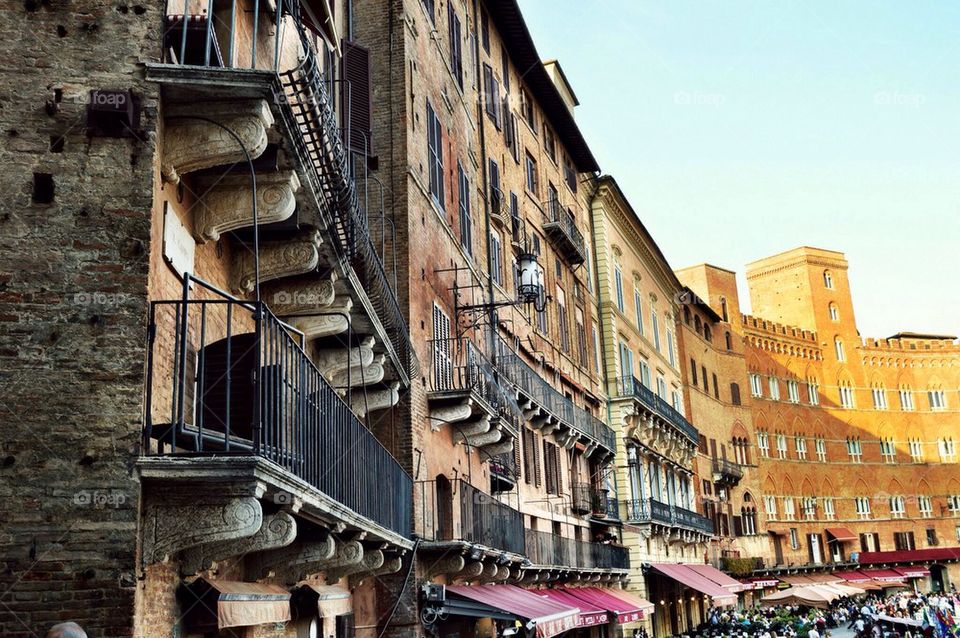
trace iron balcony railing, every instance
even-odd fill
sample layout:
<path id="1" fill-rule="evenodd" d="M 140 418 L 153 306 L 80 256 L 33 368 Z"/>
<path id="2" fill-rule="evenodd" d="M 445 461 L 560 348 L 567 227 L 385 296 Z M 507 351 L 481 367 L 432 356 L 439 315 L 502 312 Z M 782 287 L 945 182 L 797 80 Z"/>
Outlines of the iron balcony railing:
<path id="1" fill-rule="evenodd" d="M 176 65 L 207 67 L 244 72 L 263 71 L 276 73 L 278 80 L 273 100 L 290 135 L 293 150 L 304 169 L 304 175 L 311 185 L 323 224 L 331 228 L 330 242 L 339 258 L 352 267 L 393 349 L 409 377 L 419 375 L 419 365 L 413 350 L 406 321 L 369 229 L 367 200 L 358 195 L 353 157 L 343 138 L 355 135 L 349 112 L 343 115 L 340 124 L 331 96 L 333 81 L 331 74 L 326 73 L 311 43 L 312 38 L 301 17 L 299 0 L 277 0 L 274 4 L 254 2 L 252 11 L 237 0 L 197 2 L 189 0 L 168 0 L 164 27 L 164 62 Z M 348 93 L 350 86 L 345 78 L 341 90 Z"/>
<path id="2" fill-rule="evenodd" d="M 698 513 L 682 507 L 662 502 L 652 498 L 627 500 L 627 520 L 631 522 L 644 523 L 649 522 L 661 524 L 665 526 L 688 529 L 712 535 L 714 531 L 713 522 L 708 518 Z"/>
<path id="3" fill-rule="evenodd" d="M 629 553 L 627 548 L 610 544 L 588 542 L 556 535 L 549 532 L 527 529 L 525 532 L 527 556 L 534 565 L 544 565 L 580 568 L 615 569 L 629 569 Z"/>
<path id="4" fill-rule="evenodd" d="M 523 555 L 525 551 L 523 516 L 520 512 L 462 479 L 439 478 L 435 480 L 416 482 L 414 495 L 419 506 L 419 515 L 417 531 L 425 541 L 463 541 L 480 545 L 493 549 Z"/>
<path id="5" fill-rule="evenodd" d="M 434 393 L 442 393 L 461 392 L 470 393 L 486 402 L 499 418 L 501 425 L 505 425 L 515 439 L 519 434 L 519 427 L 523 417 L 510 382 L 479 349 L 473 342 L 466 338 L 457 339 L 435 339 L 428 342 L 430 353 L 429 390 Z"/>
<path id="6" fill-rule="evenodd" d="M 403 536 L 410 536 L 412 520 L 412 481 L 408 474 L 357 417 L 316 368 L 304 350 L 301 335 L 275 317 L 264 304 L 225 297 L 213 299 L 189 299 L 186 294 L 181 300 L 152 302 L 150 312 L 145 426 L 142 439 L 145 456 L 255 456 L 272 462 L 358 514 Z"/>
<path id="7" fill-rule="evenodd" d="M 586 259 L 586 242 L 584 236 L 576 226 L 575 219 L 571 211 L 563 206 L 557 199 L 551 199 L 543 203 L 542 209 L 544 229 L 549 237 L 557 244 L 569 262 L 575 265 L 584 263 Z"/>
<path id="8" fill-rule="evenodd" d="M 503 375 L 517 386 L 540 407 L 565 424 L 599 443 L 611 452 L 615 450 L 616 436 L 614 432 L 608 425 L 585 410 L 574 405 L 572 401 L 552 386 L 536 371 L 523 360 L 518 353 L 512 350 L 503 339 L 498 338 L 496 362 L 497 368 Z"/>
<path id="9" fill-rule="evenodd" d="M 743 471 L 739 464 L 729 460 L 721 458 L 715 458 L 713 461 L 713 473 L 732 481 L 737 482 L 743 477 Z"/>
<path id="10" fill-rule="evenodd" d="M 611 498 L 607 489 L 599 488 L 589 483 L 575 483 L 571 486 L 572 510 L 578 514 L 589 514 L 597 518 L 611 518 L 611 503 L 613 506 L 613 518 L 617 520 L 616 505 L 616 500 Z"/>
<path id="11" fill-rule="evenodd" d="M 694 443 L 699 445 L 699 432 L 689 421 L 666 401 L 647 387 L 638 379 L 632 376 L 626 376 L 618 379 L 618 394 L 623 397 L 634 397 L 642 404 L 674 427 L 678 431 Z"/>

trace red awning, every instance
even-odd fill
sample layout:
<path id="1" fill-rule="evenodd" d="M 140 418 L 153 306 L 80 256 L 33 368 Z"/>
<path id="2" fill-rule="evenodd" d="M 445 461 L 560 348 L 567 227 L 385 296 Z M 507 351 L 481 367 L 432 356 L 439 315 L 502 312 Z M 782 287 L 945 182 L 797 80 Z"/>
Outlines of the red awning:
<path id="1" fill-rule="evenodd" d="M 893 568 L 893 571 L 907 578 L 920 578 L 929 576 L 930 572 L 929 568 L 922 566 L 905 566 L 901 567 L 897 567 Z"/>
<path id="2" fill-rule="evenodd" d="M 747 588 L 743 584 L 710 565 L 701 564 L 695 565 L 688 565 L 688 567 L 697 573 L 732 593 L 743 591 Z"/>
<path id="3" fill-rule="evenodd" d="M 500 584 L 498 585 L 447 585 L 446 591 L 486 605 L 494 609 L 517 615 L 535 626 L 537 638 L 547 638 L 576 628 L 579 609 L 562 604 L 513 585 Z"/>
<path id="4" fill-rule="evenodd" d="M 592 588 L 568 588 L 564 590 L 577 599 L 583 600 L 586 604 L 597 606 L 610 612 L 615 615 L 618 623 L 623 624 L 642 620 L 646 617 L 646 613 L 652 610 L 655 605 L 645 600 L 634 597 L 621 590 L 617 590 L 591 587 Z"/>
<path id="5" fill-rule="evenodd" d="M 826 533 L 834 539 L 832 540 L 839 542 L 854 541 L 858 540 L 858 536 L 847 528 L 839 527 L 825 528 Z"/>
<path id="6" fill-rule="evenodd" d="M 578 598 L 568 591 L 562 588 L 551 589 L 535 590 L 538 595 L 544 596 L 562 605 L 579 609 L 579 616 L 577 622 L 577 627 L 587 627 L 605 624 L 609 621 L 608 615 L 602 606 L 593 604 L 588 601 Z"/>
<path id="7" fill-rule="evenodd" d="M 871 580 L 870 577 L 859 571 L 839 571 L 834 573 L 834 575 L 844 580 L 855 583 L 864 582 Z"/>
<path id="8" fill-rule="evenodd" d="M 861 552 L 858 557 L 858 561 L 861 565 L 882 564 L 928 562 L 954 560 L 960 560 L 960 547 L 944 548 L 934 548 L 872 552 Z"/>
<path id="9" fill-rule="evenodd" d="M 653 563 L 652 568 L 663 575 L 704 594 L 713 598 L 713 606 L 727 606 L 736 604 L 737 596 L 722 588 L 718 585 L 700 575 L 695 571 L 689 568 L 690 565 L 665 563 Z"/>
<path id="10" fill-rule="evenodd" d="M 874 580 L 882 582 L 890 582 L 894 581 L 898 582 L 902 582 L 903 578 L 903 575 L 893 570 L 885 569 L 862 569 L 863 574 Z"/>

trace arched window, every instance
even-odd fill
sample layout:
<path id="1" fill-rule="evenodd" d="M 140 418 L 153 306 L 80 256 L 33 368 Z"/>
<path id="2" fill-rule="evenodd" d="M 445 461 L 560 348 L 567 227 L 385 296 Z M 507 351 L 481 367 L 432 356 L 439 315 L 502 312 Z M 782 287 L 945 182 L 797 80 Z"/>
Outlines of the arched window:
<path id="1" fill-rule="evenodd" d="M 691 321 L 691 314 L 689 308 L 690 307 L 684 306 L 683 312 L 684 320 L 685 324 L 690 325 Z"/>
<path id="2" fill-rule="evenodd" d="M 727 350 L 732 350 L 732 340 L 731 335 L 729 331 L 725 332 L 725 345 Z"/>
<path id="3" fill-rule="evenodd" d="M 702 324 L 701 320 L 699 316 L 695 316 L 694 319 L 694 323 L 695 331 L 699 334 L 703 333 L 702 332 Z"/>
<path id="4" fill-rule="evenodd" d="M 727 302 L 725 298 L 721 296 L 720 300 L 721 312 L 722 319 L 724 322 L 728 322 L 728 315 Z"/>
<path id="5" fill-rule="evenodd" d="M 829 317 L 831 321 L 838 322 L 840 319 L 838 307 L 835 303 L 831 302 L 828 307 L 828 311 Z"/>
<path id="6" fill-rule="evenodd" d="M 839 337 L 835 337 L 834 343 L 835 347 L 835 353 L 837 361 L 841 362 L 845 361 L 845 355 L 844 346 L 842 341 Z"/>
<path id="7" fill-rule="evenodd" d="M 706 324 L 705 323 L 703 327 L 704 331 L 704 338 L 708 341 L 712 341 L 712 335 L 710 326 Z"/>
<path id="8" fill-rule="evenodd" d="M 833 289 L 834 286 L 831 271 L 825 270 L 823 273 L 823 280 L 825 288 L 829 289 Z"/>

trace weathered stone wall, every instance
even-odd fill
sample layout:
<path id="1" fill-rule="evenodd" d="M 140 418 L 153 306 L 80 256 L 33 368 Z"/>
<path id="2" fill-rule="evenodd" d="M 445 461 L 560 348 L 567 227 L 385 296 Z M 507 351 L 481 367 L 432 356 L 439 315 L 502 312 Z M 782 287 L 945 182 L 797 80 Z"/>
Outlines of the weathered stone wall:
<path id="1" fill-rule="evenodd" d="M 0 634 L 11 638 L 41 635 L 54 622 L 77 620 L 92 637 L 131 635 L 132 627 L 138 489 L 130 473 L 139 446 L 145 337 L 147 261 L 151 247 L 150 216 L 157 89 L 143 82 L 137 62 L 158 57 L 161 22 L 159 4 L 100 1 L 27 0 L 3 5 L 0 55 L 4 61 L 0 89 L 0 160 L 5 166 L 0 183 L 0 397 Z M 140 129 L 127 138 L 87 138 L 85 127 L 86 101 L 90 89 L 133 90 L 142 102 Z M 44 181 L 52 180 L 53 193 L 45 192 Z"/>

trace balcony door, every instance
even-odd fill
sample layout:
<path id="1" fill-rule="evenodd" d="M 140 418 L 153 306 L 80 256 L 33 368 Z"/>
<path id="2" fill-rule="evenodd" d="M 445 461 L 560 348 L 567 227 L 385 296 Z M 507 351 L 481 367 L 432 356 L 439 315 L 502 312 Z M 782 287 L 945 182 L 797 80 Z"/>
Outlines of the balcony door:
<path id="1" fill-rule="evenodd" d="M 439 540 L 454 540 L 453 534 L 454 530 L 453 495 L 452 486 L 450 481 L 446 476 L 438 475 L 435 482 L 436 497 L 437 534 Z"/>
<path id="2" fill-rule="evenodd" d="M 633 357 L 633 353 L 625 342 L 620 341 L 620 352 L 621 374 L 623 381 L 625 390 L 632 391 L 632 381 L 634 368 Z"/>
<path id="3" fill-rule="evenodd" d="M 434 390 L 442 390 L 452 388 L 453 372 L 452 360 L 450 350 L 450 318 L 434 303 L 433 318 L 433 334 L 434 338 L 433 345 Z"/>

